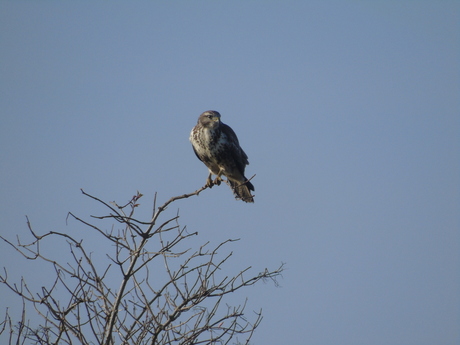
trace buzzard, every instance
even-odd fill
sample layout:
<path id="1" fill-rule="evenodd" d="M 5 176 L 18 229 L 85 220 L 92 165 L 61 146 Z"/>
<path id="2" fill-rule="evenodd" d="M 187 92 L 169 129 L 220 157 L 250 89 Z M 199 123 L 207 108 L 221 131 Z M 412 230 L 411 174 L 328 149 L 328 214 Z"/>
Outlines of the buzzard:
<path id="1" fill-rule="evenodd" d="M 253 196 L 250 191 L 254 191 L 254 187 L 250 181 L 244 176 L 245 166 L 249 164 L 247 155 L 240 146 L 238 139 L 234 131 L 227 125 L 221 122 L 219 112 L 210 110 L 203 113 L 199 116 L 197 124 L 192 130 L 189 138 L 191 142 L 196 156 L 209 168 L 209 175 L 206 183 L 211 189 L 214 184 L 220 185 L 223 175 L 227 177 L 227 182 L 233 190 L 236 198 L 250 203 L 254 202 Z M 213 182 L 212 178 L 212 174 L 217 175 Z"/>

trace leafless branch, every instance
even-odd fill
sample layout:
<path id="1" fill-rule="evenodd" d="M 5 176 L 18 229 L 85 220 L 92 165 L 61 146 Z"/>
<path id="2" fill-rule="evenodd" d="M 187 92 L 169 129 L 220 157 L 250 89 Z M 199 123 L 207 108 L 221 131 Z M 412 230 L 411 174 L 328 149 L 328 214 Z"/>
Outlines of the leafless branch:
<path id="1" fill-rule="evenodd" d="M 0 323 L 0 335 L 6 335 L 9 344 L 98 344 L 102 345 L 123 344 L 227 344 L 239 337 L 244 337 L 247 345 L 262 318 L 261 311 L 255 313 L 251 321 L 245 316 L 246 303 L 233 307 L 225 304 L 226 296 L 260 281 L 272 280 L 277 286 L 277 279 L 283 270 L 283 265 L 274 270 L 265 269 L 254 276 L 250 266 L 233 273 L 229 272 L 227 265 L 233 252 L 221 253 L 239 239 L 228 239 L 213 248 L 208 241 L 194 249 L 186 243 L 198 233 L 190 233 L 178 223 L 179 215 L 160 220 L 167 208 L 175 201 L 198 195 L 208 187 L 204 186 L 194 192 L 173 197 L 157 207 L 157 195 L 154 199 L 152 218 L 148 221 L 136 220 L 135 213 L 142 195 L 139 191 L 126 203 L 120 205 L 114 202 L 106 202 L 83 191 L 83 195 L 105 207 L 109 214 L 91 217 L 96 223 L 85 220 L 69 212 L 68 216 L 92 230 L 101 237 L 98 253 L 105 248 L 112 251 L 105 256 L 106 261 L 96 260 L 85 241 L 65 232 L 50 231 L 40 235 L 34 231 L 28 217 L 27 224 L 31 240 L 24 243 L 18 236 L 16 242 L 0 237 L 11 248 L 28 260 L 37 260 L 52 269 L 54 279 L 35 291 L 23 278 L 17 283 L 12 282 L 6 267 L 0 275 L 0 282 L 14 295 L 19 296 L 23 306 L 20 320 L 13 322 L 7 309 L 4 320 Z M 68 258 L 52 259 L 52 251 L 44 251 L 50 241 L 56 246 L 68 246 Z M 27 306 L 31 306 L 42 321 L 32 325 L 27 316 Z M 104 240 L 112 246 L 103 247 Z M 111 224 L 106 231 L 106 221 Z"/>

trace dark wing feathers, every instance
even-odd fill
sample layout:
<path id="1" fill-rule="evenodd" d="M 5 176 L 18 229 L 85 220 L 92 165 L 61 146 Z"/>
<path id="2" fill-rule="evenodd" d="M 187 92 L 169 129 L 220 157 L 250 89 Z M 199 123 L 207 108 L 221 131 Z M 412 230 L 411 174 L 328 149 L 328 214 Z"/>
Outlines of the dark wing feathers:
<path id="1" fill-rule="evenodd" d="M 244 174 L 245 166 L 249 164 L 248 157 L 241 147 L 240 147 L 238 139 L 235 133 L 232 128 L 227 125 L 222 123 L 220 127 L 223 133 L 227 136 L 228 140 L 229 150 L 233 158 L 233 160 L 236 164 L 238 169 L 243 176 Z"/>

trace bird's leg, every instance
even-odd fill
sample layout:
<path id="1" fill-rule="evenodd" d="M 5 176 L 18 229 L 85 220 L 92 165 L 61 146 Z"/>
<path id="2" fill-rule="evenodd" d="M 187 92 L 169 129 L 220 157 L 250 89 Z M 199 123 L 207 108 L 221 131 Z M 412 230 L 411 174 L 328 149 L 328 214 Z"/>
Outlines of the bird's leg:
<path id="1" fill-rule="evenodd" d="M 213 173 L 209 173 L 208 177 L 206 181 L 206 186 L 209 186 L 207 187 L 211 188 L 213 187 L 212 174 Z"/>
<path id="2" fill-rule="evenodd" d="M 220 169 L 218 174 L 216 176 L 215 180 L 213 182 L 214 184 L 219 185 L 220 185 L 222 180 L 221 176 L 223 173 L 223 169 Z"/>

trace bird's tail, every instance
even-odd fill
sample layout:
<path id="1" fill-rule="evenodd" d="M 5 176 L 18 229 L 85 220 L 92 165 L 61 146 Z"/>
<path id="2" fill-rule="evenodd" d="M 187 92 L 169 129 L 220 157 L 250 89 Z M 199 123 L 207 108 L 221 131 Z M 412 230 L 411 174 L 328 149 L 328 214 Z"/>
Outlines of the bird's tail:
<path id="1" fill-rule="evenodd" d="M 241 183 L 238 181 L 231 180 L 229 179 L 228 181 L 233 191 L 236 198 L 248 203 L 252 203 L 254 202 L 254 198 L 250 191 L 254 191 L 255 190 L 253 184 L 245 178 L 245 182 Z"/>

